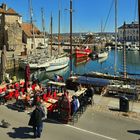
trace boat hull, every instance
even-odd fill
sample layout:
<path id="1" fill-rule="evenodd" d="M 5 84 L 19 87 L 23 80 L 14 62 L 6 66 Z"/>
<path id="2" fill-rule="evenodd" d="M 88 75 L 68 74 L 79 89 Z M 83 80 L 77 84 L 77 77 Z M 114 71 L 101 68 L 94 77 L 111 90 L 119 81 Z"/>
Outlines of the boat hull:
<path id="1" fill-rule="evenodd" d="M 69 57 L 64 57 L 60 58 L 57 59 L 53 60 L 52 59 L 52 63 L 51 61 L 49 67 L 47 67 L 45 68 L 46 72 L 54 71 L 57 70 L 62 69 L 68 66 L 69 65 L 69 61 L 70 61 Z"/>
<path id="2" fill-rule="evenodd" d="M 75 49 L 75 54 L 76 58 L 81 58 L 82 57 L 89 56 L 89 54 L 93 51 L 90 49 Z"/>
<path id="3" fill-rule="evenodd" d="M 98 54 L 98 58 L 103 58 L 108 56 L 108 52 L 103 52 Z"/>

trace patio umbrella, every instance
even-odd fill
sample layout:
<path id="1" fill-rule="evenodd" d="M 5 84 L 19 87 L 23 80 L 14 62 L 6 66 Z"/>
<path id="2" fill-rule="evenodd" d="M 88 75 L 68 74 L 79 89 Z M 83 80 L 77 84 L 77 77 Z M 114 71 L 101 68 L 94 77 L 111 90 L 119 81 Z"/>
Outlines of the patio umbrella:
<path id="1" fill-rule="evenodd" d="M 3 81 L 5 76 L 6 70 L 6 46 L 4 44 L 1 54 L 1 66 L 0 70 L 1 74 L 0 78 L 1 82 Z"/>
<path id="2" fill-rule="evenodd" d="M 25 90 L 27 91 L 28 84 L 30 80 L 30 68 L 29 64 L 27 64 L 25 70 Z"/>

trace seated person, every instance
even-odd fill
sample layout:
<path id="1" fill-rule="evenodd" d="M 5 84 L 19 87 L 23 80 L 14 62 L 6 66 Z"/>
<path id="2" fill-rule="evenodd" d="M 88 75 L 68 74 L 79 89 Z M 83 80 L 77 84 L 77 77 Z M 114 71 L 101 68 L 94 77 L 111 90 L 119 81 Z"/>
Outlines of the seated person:
<path id="1" fill-rule="evenodd" d="M 77 112 L 78 106 L 77 108 L 77 104 L 76 97 L 74 96 L 72 96 L 71 109 L 71 115 L 72 115 Z"/>
<path id="2" fill-rule="evenodd" d="M 25 104 L 27 107 L 30 103 L 30 95 L 31 94 L 27 93 L 25 95 Z"/>
<path id="3" fill-rule="evenodd" d="M 56 99 L 57 99 L 57 93 L 56 88 L 53 93 L 53 98 Z"/>
<path id="4" fill-rule="evenodd" d="M 42 87 L 41 83 L 37 84 L 39 85 L 40 91 L 43 91 L 43 87 Z"/>
<path id="5" fill-rule="evenodd" d="M 39 84 L 36 84 L 35 89 L 35 91 L 40 91 L 41 90 Z"/>
<path id="6" fill-rule="evenodd" d="M 31 85 L 29 84 L 27 88 L 27 93 L 32 94 L 33 92 Z"/>
<path id="7" fill-rule="evenodd" d="M 14 84 L 15 88 L 15 89 L 19 89 L 20 87 L 18 82 L 17 82 Z"/>

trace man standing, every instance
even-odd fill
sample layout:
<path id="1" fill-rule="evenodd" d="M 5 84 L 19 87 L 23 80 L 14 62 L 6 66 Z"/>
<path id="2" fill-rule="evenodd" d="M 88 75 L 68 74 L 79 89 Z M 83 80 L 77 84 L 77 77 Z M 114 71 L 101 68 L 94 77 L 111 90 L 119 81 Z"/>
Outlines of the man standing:
<path id="1" fill-rule="evenodd" d="M 29 125 L 32 126 L 33 126 L 34 138 L 38 138 L 36 137 L 40 138 L 42 130 L 42 125 L 43 127 L 42 123 L 43 123 L 42 119 L 44 116 L 43 112 L 42 111 L 40 106 L 40 102 L 39 101 L 36 105 L 36 107 L 33 112 L 32 111 L 31 117 L 29 121 Z"/>
<path id="2" fill-rule="evenodd" d="M 88 99 L 88 104 L 89 102 L 92 106 L 94 103 L 94 98 L 93 100 L 94 92 L 94 87 L 93 89 L 92 85 L 89 85 L 87 89 L 86 95 Z"/>

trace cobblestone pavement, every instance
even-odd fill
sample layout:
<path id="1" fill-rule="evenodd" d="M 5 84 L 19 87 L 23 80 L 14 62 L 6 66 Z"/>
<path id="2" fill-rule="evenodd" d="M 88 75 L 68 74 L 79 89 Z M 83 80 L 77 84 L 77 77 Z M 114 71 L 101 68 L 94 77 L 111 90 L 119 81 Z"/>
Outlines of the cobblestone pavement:
<path id="1" fill-rule="evenodd" d="M 140 121 L 140 103 L 138 102 L 129 102 L 129 110 L 128 112 L 124 112 L 120 111 L 119 106 L 119 99 L 108 97 L 101 96 L 99 95 L 95 95 L 94 98 L 94 102 L 95 102 L 93 106 L 93 111 L 98 112 L 102 112 L 109 113 L 117 117 L 123 117 L 136 120 Z"/>

